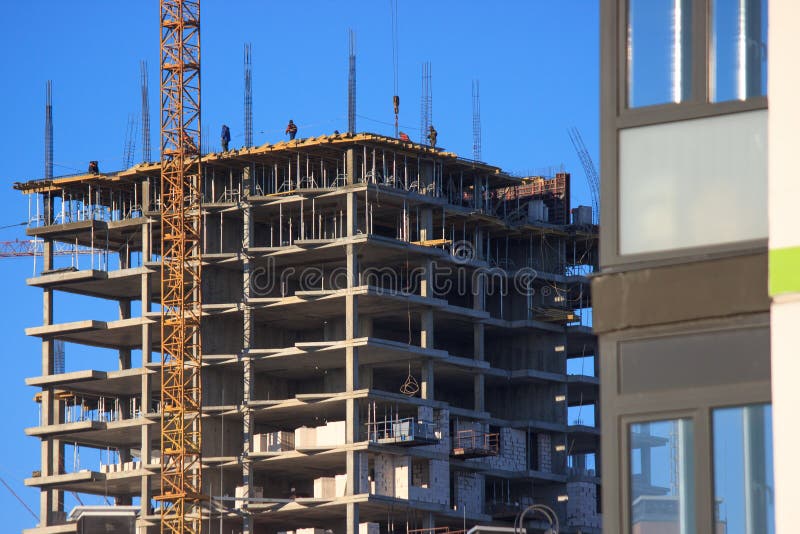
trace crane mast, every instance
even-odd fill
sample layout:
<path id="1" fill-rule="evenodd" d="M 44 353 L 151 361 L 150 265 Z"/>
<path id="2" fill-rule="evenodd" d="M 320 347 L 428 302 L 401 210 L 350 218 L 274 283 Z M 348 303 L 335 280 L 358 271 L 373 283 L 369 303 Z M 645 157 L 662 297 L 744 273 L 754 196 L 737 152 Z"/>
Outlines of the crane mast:
<path id="1" fill-rule="evenodd" d="M 200 328 L 201 318 L 201 184 L 200 69 L 200 0 L 160 0 L 161 181 L 160 186 L 161 230 L 161 456 L 161 532 L 175 534 L 200 533 L 202 492 L 201 471 L 201 366 L 202 358 Z"/>

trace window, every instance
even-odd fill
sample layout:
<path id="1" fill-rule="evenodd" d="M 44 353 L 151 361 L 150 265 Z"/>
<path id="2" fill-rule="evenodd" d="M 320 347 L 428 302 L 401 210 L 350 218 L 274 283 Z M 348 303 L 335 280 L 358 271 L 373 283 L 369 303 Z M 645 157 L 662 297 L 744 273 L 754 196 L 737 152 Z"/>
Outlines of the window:
<path id="1" fill-rule="evenodd" d="M 656 534 L 667 532 L 678 534 L 695 534 L 693 463 L 693 427 L 690 418 L 661 421 L 632 424 L 629 429 L 631 470 L 630 477 L 631 499 L 630 506 L 632 530 L 638 534 Z"/>
<path id="2" fill-rule="evenodd" d="M 715 519 L 718 530 L 731 534 L 744 534 L 754 532 L 769 534 L 775 533 L 773 493 L 774 489 L 772 451 L 772 428 L 771 407 L 768 403 L 734 408 L 718 409 L 713 411 L 714 492 Z"/>
<path id="3" fill-rule="evenodd" d="M 766 95 L 767 75 L 767 14 L 768 0 L 700 0 L 704 4 L 698 12 L 696 0 L 627 0 L 626 51 L 627 107 L 631 108 L 688 101 L 719 102 L 752 98 Z M 708 10 L 707 34 L 708 47 L 693 42 L 696 26 L 704 27 L 704 20 L 695 21 L 693 17 Z M 693 74 L 706 73 L 708 94 L 692 95 Z M 698 71 L 695 66 L 704 67 Z"/>
<path id="4" fill-rule="evenodd" d="M 674 102 L 678 103 L 689 99 L 691 87 L 691 0 L 630 0 L 628 8 L 627 47 L 627 69 L 628 75 L 627 98 L 629 107 L 635 107 Z"/>
<path id="5" fill-rule="evenodd" d="M 767 0 L 713 0 L 711 10 L 711 50 L 710 73 L 711 101 L 716 102 L 734 100 L 745 100 L 751 97 L 766 95 L 767 67 Z"/>
<path id="6" fill-rule="evenodd" d="M 617 0 L 616 16 L 623 15 L 615 51 L 616 69 L 603 82 L 621 106 L 611 122 L 608 145 L 616 154 L 613 175 L 617 176 L 618 192 L 611 200 L 619 215 L 613 220 L 618 226 L 608 248 L 613 264 L 713 252 L 728 253 L 746 248 L 761 247 L 767 236 L 766 127 L 768 0 Z"/>
<path id="7" fill-rule="evenodd" d="M 621 254 L 645 253 L 761 239 L 767 237 L 767 112 L 761 110 L 631 128 L 619 132 L 619 210 L 619 249 Z"/>

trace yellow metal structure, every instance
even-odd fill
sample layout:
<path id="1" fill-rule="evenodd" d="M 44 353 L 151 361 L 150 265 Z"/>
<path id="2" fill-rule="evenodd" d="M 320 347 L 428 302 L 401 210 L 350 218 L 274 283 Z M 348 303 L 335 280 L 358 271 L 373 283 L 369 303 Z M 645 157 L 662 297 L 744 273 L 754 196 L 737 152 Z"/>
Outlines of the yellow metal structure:
<path id="1" fill-rule="evenodd" d="M 201 533 L 201 398 L 201 259 L 200 238 L 201 234 L 200 89 L 200 19 L 199 0 L 160 0 L 161 137 L 161 327 L 162 331 L 161 400 L 161 444 L 162 462 L 161 485 L 161 533 Z"/>

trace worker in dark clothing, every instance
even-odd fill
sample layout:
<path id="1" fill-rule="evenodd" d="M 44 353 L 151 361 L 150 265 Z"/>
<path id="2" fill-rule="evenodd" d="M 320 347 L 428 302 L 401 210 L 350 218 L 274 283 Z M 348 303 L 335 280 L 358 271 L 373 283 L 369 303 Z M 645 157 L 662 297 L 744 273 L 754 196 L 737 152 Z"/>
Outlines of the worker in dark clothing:
<path id="1" fill-rule="evenodd" d="M 436 146 L 437 136 L 438 135 L 433 125 L 430 125 L 429 130 L 427 137 L 429 139 L 431 148 Z"/>
<path id="2" fill-rule="evenodd" d="M 297 133 L 298 129 L 294 122 L 290 119 L 285 131 L 285 133 L 289 135 L 290 139 L 290 140 L 294 140 Z"/>
<path id="3" fill-rule="evenodd" d="M 98 161 L 94 160 L 89 162 L 88 171 L 89 173 L 94 174 L 99 174 L 99 168 Z"/>
<path id="4" fill-rule="evenodd" d="M 229 143 L 231 138 L 230 133 L 229 127 L 223 123 L 221 131 L 221 139 L 222 151 L 225 152 L 229 150 Z"/>

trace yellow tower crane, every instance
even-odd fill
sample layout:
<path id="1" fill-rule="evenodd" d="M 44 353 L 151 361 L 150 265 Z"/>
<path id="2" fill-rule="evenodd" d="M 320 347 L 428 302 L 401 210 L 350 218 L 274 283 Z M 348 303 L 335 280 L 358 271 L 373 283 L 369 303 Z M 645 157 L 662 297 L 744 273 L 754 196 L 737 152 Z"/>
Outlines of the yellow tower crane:
<path id="1" fill-rule="evenodd" d="M 200 329 L 202 304 L 201 291 L 201 219 L 200 35 L 200 0 L 160 0 L 161 152 L 160 208 L 161 214 L 161 444 L 162 466 L 160 495 L 161 507 L 161 532 L 175 534 L 200 534 L 202 494 L 201 469 L 201 367 L 202 357 Z"/>

